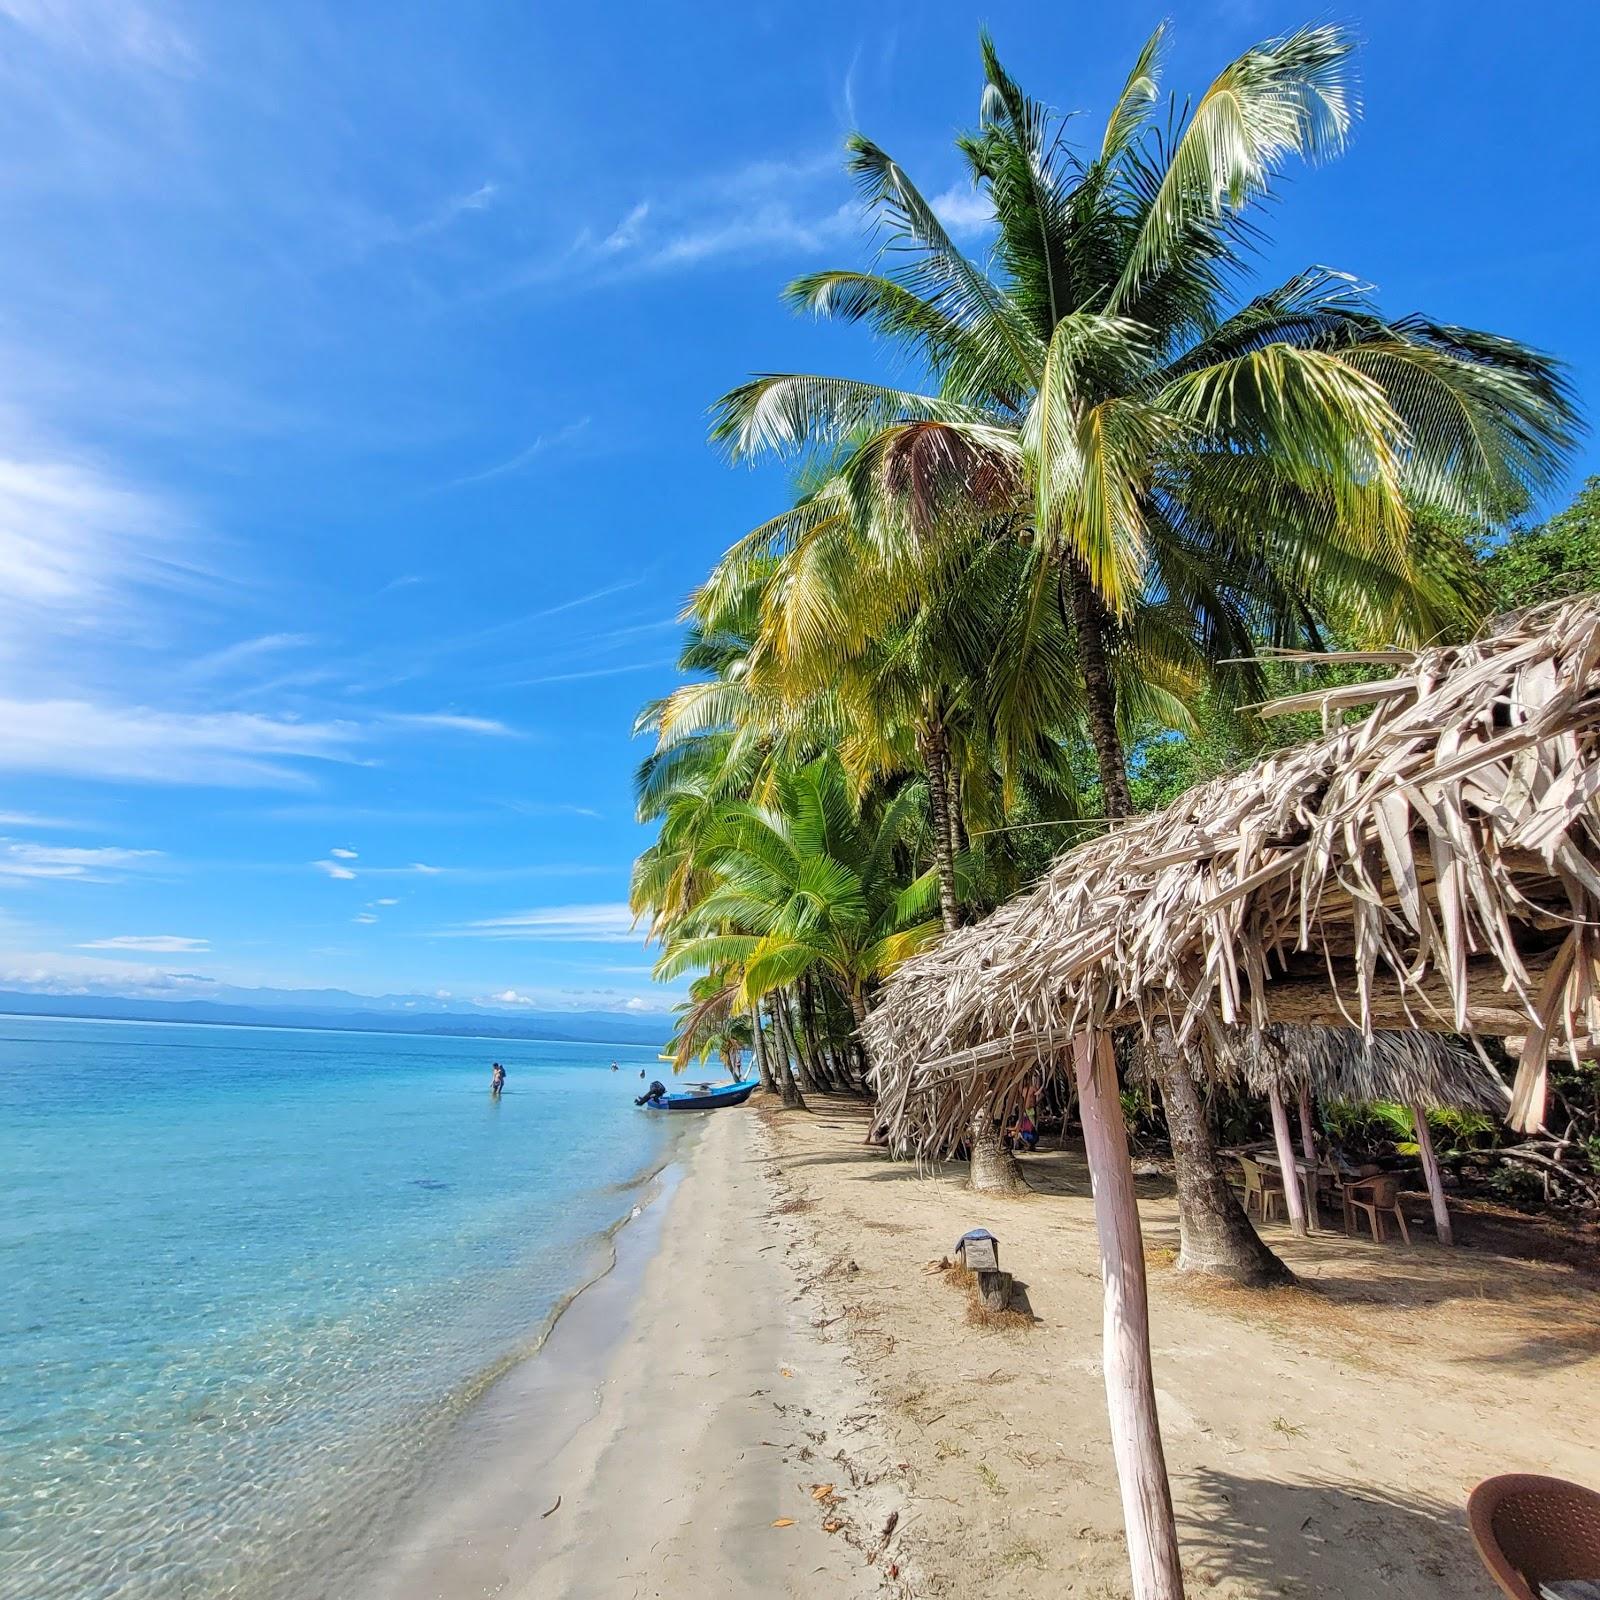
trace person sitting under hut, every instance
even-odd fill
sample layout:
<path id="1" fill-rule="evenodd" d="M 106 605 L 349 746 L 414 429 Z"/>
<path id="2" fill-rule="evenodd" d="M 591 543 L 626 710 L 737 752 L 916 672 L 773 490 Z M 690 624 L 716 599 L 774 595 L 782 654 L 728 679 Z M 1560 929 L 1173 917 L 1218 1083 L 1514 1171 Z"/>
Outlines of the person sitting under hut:
<path id="1" fill-rule="evenodd" d="M 1033 1120 L 1031 1107 L 1019 1109 L 1013 1124 L 1006 1137 L 1007 1146 L 1015 1152 L 1032 1151 L 1037 1148 L 1039 1138 L 1036 1126 Z"/>

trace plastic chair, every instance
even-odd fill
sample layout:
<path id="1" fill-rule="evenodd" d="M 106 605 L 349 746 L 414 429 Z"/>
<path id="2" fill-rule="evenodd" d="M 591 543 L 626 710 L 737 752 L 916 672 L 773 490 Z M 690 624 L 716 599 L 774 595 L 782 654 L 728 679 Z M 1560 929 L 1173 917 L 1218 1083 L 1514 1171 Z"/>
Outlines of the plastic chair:
<path id="1" fill-rule="evenodd" d="M 1540 1600 L 1540 1584 L 1600 1578 L 1600 1493 L 1561 1479 L 1533 1474 L 1508 1474 L 1485 1479 L 1472 1490 L 1467 1503 L 1468 1522 L 1480 1559 L 1501 1589 L 1515 1600 Z"/>
<path id="2" fill-rule="evenodd" d="M 1375 1242 L 1382 1242 L 1384 1236 L 1382 1218 L 1391 1214 L 1397 1223 L 1403 1241 L 1409 1245 L 1409 1235 L 1405 1218 L 1398 1202 L 1400 1178 L 1393 1174 L 1379 1174 L 1343 1184 L 1341 1192 L 1344 1208 L 1345 1229 L 1348 1233 L 1354 1229 L 1354 1213 L 1358 1210 L 1367 1216 Z"/>
<path id="3" fill-rule="evenodd" d="M 1281 1177 L 1247 1157 L 1237 1157 L 1245 1182 L 1245 1213 L 1248 1218 L 1253 1200 L 1263 1222 L 1270 1220 L 1284 1199 Z"/>

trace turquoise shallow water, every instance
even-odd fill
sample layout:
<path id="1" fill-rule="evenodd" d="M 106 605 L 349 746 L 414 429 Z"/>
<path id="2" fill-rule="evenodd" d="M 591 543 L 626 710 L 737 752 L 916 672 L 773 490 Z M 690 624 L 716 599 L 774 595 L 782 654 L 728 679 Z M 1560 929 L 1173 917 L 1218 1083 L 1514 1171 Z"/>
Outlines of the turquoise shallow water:
<path id="1" fill-rule="evenodd" d="M 667 1157 L 668 1120 L 633 1110 L 640 1067 L 657 1072 L 653 1051 L 628 1047 L 0 1018 L 0 1595 L 9 1600 L 335 1594 L 340 1571 L 486 1380 L 535 1346 L 561 1300 L 598 1267 L 606 1232 L 636 1204 L 639 1183 Z M 496 1105 L 486 1093 L 489 1062 L 507 1063 L 507 1093 Z"/>

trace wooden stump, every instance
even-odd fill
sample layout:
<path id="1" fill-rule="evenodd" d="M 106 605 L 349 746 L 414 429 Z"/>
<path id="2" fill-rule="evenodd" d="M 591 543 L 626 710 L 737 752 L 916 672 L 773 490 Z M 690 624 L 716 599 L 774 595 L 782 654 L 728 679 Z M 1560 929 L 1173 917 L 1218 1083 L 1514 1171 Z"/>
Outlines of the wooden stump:
<path id="1" fill-rule="evenodd" d="M 1010 1308 L 1013 1286 L 1013 1276 L 1010 1272 L 997 1270 L 979 1270 L 976 1274 L 977 1287 L 982 1307 L 992 1312 L 1003 1312 Z"/>

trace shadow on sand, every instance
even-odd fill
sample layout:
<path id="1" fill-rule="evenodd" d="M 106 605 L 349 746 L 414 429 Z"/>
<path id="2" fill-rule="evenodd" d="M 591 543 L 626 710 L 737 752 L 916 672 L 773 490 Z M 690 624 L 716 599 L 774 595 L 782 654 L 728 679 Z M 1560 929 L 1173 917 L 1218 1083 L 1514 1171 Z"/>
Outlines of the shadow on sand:
<path id="1" fill-rule="evenodd" d="M 1187 1564 L 1206 1582 L 1239 1579 L 1261 1594 L 1307 1595 L 1383 1595 L 1392 1600 L 1435 1600 L 1446 1595 L 1465 1600 L 1492 1600 L 1498 1591 L 1478 1562 L 1462 1508 L 1429 1501 L 1397 1487 L 1332 1482 L 1278 1483 L 1203 1467 L 1178 1485 L 1180 1531 Z"/>

